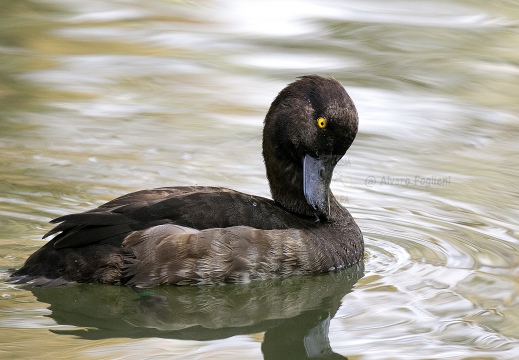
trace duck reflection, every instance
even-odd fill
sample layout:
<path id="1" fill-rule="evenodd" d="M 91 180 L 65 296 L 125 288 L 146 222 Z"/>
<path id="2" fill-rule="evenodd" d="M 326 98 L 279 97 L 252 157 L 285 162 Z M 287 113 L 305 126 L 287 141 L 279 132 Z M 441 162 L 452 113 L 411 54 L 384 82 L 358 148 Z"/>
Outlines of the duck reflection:
<path id="1" fill-rule="evenodd" d="M 341 304 L 341 300 L 363 275 L 363 265 L 357 265 L 349 269 L 327 275 L 295 277 L 272 281 L 258 281 L 247 284 L 206 287 L 169 287 L 156 288 L 149 292 L 137 293 L 126 287 L 85 284 L 58 288 L 38 288 L 30 289 L 40 302 L 48 303 L 52 312 L 49 316 L 59 324 L 77 326 L 84 329 L 70 330 L 50 330 L 55 333 L 79 336 L 86 339 L 101 339 L 119 337 L 140 338 L 157 337 L 173 339 L 206 340 L 222 339 L 234 336 L 265 332 L 261 348 L 265 359 L 345 359 L 341 355 L 334 353 L 328 339 L 329 323 Z"/>

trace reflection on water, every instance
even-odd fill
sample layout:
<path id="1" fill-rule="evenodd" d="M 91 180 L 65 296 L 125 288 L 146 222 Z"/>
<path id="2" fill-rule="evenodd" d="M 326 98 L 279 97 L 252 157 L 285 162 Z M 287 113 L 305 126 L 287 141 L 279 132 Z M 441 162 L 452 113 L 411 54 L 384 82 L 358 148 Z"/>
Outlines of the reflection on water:
<path id="1" fill-rule="evenodd" d="M 518 3 L 514 1 L 327 1 L 177 1 L 3 1 L 0 22 L 0 273 L 4 278 L 9 268 L 18 267 L 42 242 L 39 237 L 49 229 L 46 221 L 63 214 L 86 210 L 122 194 L 139 189 L 175 185 L 217 185 L 269 196 L 261 155 L 261 124 L 267 108 L 278 91 L 300 74 L 313 73 L 333 75 L 345 85 L 360 113 L 360 131 L 354 144 L 338 167 L 331 186 L 356 218 L 366 238 L 365 274 L 349 293 L 356 276 L 343 280 L 327 277 L 208 289 L 160 289 L 151 297 L 139 297 L 128 289 L 87 286 L 32 292 L 0 282 L 0 348 L 14 358 L 57 358 L 69 353 L 72 358 L 138 358 L 178 356 L 184 358 L 246 358 L 310 356 L 308 349 L 360 359 L 449 358 L 516 359 L 519 355 L 519 302 L 518 151 Z"/>
<path id="2" fill-rule="evenodd" d="M 77 326 L 82 330 L 50 330 L 57 334 L 78 336 L 85 339 L 99 339 L 121 337 L 137 339 L 155 337 L 174 339 L 186 339 L 202 341 L 228 338 L 232 336 L 264 332 L 262 350 L 266 359 L 291 358 L 295 359 L 316 358 L 330 358 L 333 353 L 328 340 L 328 331 L 330 320 L 337 310 L 344 295 L 350 291 L 353 285 L 362 275 L 363 268 L 357 266 L 339 273 L 316 277 L 300 277 L 277 281 L 256 282 L 241 286 L 197 287 L 169 287 L 154 289 L 152 294 L 146 293 L 140 297 L 127 288 L 90 285 L 74 286 L 55 289 L 31 289 L 38 301 L 50 304 L 51 317 L 59 324 Z"/>

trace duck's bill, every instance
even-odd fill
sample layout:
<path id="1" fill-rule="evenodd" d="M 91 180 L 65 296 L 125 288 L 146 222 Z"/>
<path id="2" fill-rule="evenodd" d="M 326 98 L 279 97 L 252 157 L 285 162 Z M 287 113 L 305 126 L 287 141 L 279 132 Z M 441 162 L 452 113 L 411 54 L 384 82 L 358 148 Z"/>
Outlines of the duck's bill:
<path id="1" fill-rule="evenodd" d="M 304 194 L 307 202 L 315 211 L 321 221 L 326 221 L 328 218 L 330 213 L 329 188 L 334 167 L 336 163 L 336 157 L 330 156 L 313 157 L 309 155 L 305 155 L 303 159 L 303 182 Z"/>

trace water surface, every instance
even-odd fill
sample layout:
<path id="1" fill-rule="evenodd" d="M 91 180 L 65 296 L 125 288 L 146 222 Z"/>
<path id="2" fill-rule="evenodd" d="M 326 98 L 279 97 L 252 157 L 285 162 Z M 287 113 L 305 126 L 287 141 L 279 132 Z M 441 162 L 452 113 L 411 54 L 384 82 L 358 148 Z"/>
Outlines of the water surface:
<path id="1" fill-rule="evenodd" d="M 0 358 L 142 359 L 147 358 L 279 358 L 330 357 L 335 353 L 353 359 L 515 359 L 519 357 L 519 200 L 519 102 L 519 1 L 247 1 L 14 1 L 3 1 L 0 20 L 0 276 L 5 279 L 9 269 L 19 267 L 31 253 L 45 243 L 40 236 L 51 228 L 46 222 L 59 215 L 86 210 L 120 195 L 139 189 L 173 185 L 217 185 L 269 197 L 261 154 L 261 121 L 276 93 L 298 76 L 311 73 L 334 76 L 347 88 L 360 113 L 360 129 L 355 143 L 338 166 L 332 184 L 334 192 L 355 217 L 366 238 L 365 266 L 332 276 L 213 288 L 161 289 L 146 298 L 127 289 L 88 285 L 50 291 L 30 291 L 0 282 Z"/>

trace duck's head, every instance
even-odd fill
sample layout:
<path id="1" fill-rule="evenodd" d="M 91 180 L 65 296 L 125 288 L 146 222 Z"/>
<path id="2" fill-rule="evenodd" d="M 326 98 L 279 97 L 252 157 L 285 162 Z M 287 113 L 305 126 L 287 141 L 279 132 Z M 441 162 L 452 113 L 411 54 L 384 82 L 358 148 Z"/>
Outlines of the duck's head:
<path id="1" fill-rule="evenodd" d="M 288 210 L 306 216 L 317 216 L 322 222 L 330 218 L 330 199 L 332 195 L 329 188 L 334 167 L 343 156 L 354 140 L 358 127 L 358 117 L 356 109 L 351 99 L 341 84 L 334 79 L 311 75 L 300 78 L 283 89 L 273 101 L 265 119 L 263 135 L 263 154 L 272 196 L 275 201 Z"/>

